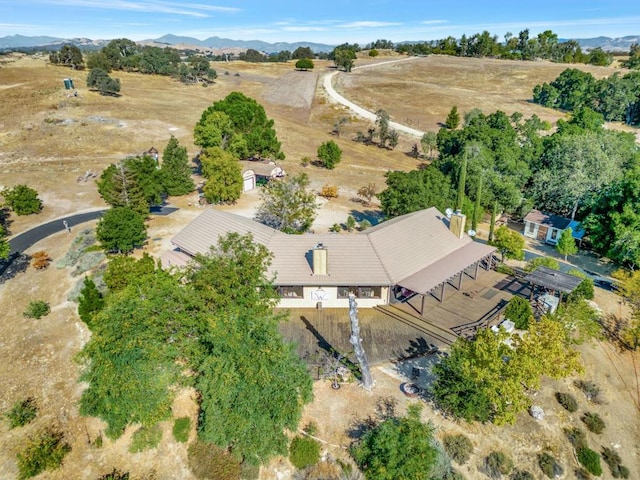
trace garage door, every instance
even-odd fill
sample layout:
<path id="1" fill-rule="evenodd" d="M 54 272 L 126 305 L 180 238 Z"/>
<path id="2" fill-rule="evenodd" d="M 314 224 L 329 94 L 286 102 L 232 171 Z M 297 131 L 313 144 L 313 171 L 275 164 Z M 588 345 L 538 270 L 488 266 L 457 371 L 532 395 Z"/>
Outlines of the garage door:
<path id="1" fill-rule="evenodd" d="M 253 177 L 245 178 L 244 177 L 243 186 L 243 191 L 247 191 L 251 190 L 256 187 L 255 186 L 255 177 L 251 176 Z"/>

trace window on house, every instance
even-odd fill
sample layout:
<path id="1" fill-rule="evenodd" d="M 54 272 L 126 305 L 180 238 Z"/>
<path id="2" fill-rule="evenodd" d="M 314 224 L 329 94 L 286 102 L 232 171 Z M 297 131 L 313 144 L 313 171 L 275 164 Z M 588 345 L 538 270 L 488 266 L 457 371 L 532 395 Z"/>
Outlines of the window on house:
<path id="1" fill-rule="evenodd" d="M 527 235 L 534 235 L 536 225 L 532 222 L 527 222 L 527 230 L 526 228 Z"/>
<path id="2" fill-rule="evenodd" d="M 550 239 L 555 241 L 556 240 L 557 240 L 559 230 L 554 228 L 552 228 L 551 231 Z"/>
<path id="3" fill-rule="evenodd" d="M 278 288 L 279 296 L 282 298 L 298 298 L 302 299 L 304 295 L 302 286 L 280 286 Z"/>
<path id="4" fill-rule="evenodd" d="M 348 298 L 349 293 L 353 293 L 357 298 L 381 298 L 381 287 L 377 286 L 357 287 L 352 287 L 342 286 L 338 288 L 338 298 Z"/>

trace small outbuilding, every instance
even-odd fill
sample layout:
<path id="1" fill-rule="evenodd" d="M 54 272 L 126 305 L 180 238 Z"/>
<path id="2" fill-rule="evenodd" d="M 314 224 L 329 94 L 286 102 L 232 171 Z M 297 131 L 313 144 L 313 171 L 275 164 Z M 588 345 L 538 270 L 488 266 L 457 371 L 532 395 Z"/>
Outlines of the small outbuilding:
<path id="1" fill-rule="evenodd" d="M 241 160 L 243 183 L 243 191 L 248 191 L 253 189 L 262 182 L 266 182 L 271 179 L 285 176 L 285 171 L 273 161 L 260 159 L 261 160 L 253 160 Z"/>
<path id="2" fill-rule="evenodd" d="M 568 228 L 572 229 L 572 235 L 576 240 L 581 241 L 585 233 L 580 226 L 580 222 L 564 217 L 557 215 L 545 213 L 538 210 L 533 210 L 524 217 L 524 228 L 523 235 L 529 238 L 533 238 L 543 242 L 556 245 L 563 231 Z"/>

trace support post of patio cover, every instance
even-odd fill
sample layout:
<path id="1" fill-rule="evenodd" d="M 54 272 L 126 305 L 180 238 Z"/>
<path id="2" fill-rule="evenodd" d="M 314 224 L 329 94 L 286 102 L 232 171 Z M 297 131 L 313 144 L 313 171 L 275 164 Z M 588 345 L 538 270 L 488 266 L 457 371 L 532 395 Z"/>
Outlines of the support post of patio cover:
<path id="1" fill-rule="evenodd" d="M 424 312 L 425 299 L 426 295 L 427 294 L 422 294 L 421 303 L 420 315 L 422 316 Z"/>
<path id="2" fill-rule="evenodd" d="M 473 279 L 476 280 L 478 276 L 480 264 L 480 261 L 478 261 L 477 263 L 476 261 L 475 267 Z"/>
<path id="3" fill-rule="evenodd" d="M 445 288 L 446 282 L 443 282 L 441 285 L 441 295 L 439 301 L 442 303 L 444 300 Z"/>
<path id="4" fill-rule="evenodd" d="M 459 291 L 461 290 L 464 273 L 464 269 L 463 271 L 461 271 L 459 275 L 459 279 L 457 288 Z"/>

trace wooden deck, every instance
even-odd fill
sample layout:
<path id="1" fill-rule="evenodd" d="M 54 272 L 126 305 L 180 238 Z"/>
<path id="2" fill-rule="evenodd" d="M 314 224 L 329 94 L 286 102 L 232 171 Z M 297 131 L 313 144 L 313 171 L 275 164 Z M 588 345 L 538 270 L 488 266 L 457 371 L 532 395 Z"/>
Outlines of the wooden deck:
<path id="1" fill-rule="evenodd" d="M 457 290 L 454 286 L 448 284 L 445 288 L 445 295 L 443 303 L 431 295 L 425 296 L 423 308 L 421 295 L 416 295 L 402 302 L 398 302 L 388 306 L 384 309 L 398 312 L 404 318 L 411 317 L 414 326 L 421 327 L 426 331 L 442 332 L 441 338 L 437 339 L 449 344 L 459 336 L 472 337 L 478 329 L 492 326 L 502 321 L 502 312 L 510 299 L 515 295 L 528 297 L 530 290 L 526 284 L 516 279 L 494 271 L 481 271 L 477 280 L 465 278 L 461 290 Z"/>
<path id="2" fill-rule="evenodd" d="M 481 271 L 478 280 L 465 278 L 461 292 L 449 285 L 445 288 L 445 298 L 443 303 L 431 296 L 425 298 L 424 314 L 420 316 L 421 296 L 416 295 L 404 302 L 371 309 L 358 309 L 364 347 L 370 362 L 375 363 L 428 352 L 432 344 L 445 349 L 460 336 L 467 337 L 473 336 L 478 328 L 485 328 L 499 322 L 501 309 L 513 295 L 529 296 L 528 287 L 514 278 L 492 271 Z M 312 364 L 322 351 L 335 351 L 347 354 L 353 351 L 349 342 L 350 328 L 348 309 L 288 309 L 290 321 L 281 323 L 279 329 L 285 339 L 296 343 L 298 354 Z"/>
<path id="3" fill-rule="evenodd" d="M 322 350 L 327 351 L 334 350 L 341 353 L 348 354 L 354 350 L 349 342 L 350 333 L 350 323 L 347 309 L 334 309 L 326 308 L 321 310 L 311 309 L 288 309 L 290 320 L 280 324 L 279 329 L 285 339 L 296 343 L 298 354 L 310 363 L 315 363 L 315 358 L 319 356 Z M 358 310 L 363 344 L 369 361 L 373 364 L 422 353 L 427 350 L 430 340 L 425 333 L 414 327 L 402 323 L 379 311 L 367 308 Z"/>

